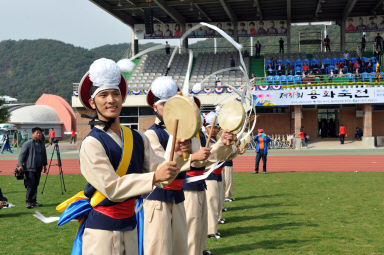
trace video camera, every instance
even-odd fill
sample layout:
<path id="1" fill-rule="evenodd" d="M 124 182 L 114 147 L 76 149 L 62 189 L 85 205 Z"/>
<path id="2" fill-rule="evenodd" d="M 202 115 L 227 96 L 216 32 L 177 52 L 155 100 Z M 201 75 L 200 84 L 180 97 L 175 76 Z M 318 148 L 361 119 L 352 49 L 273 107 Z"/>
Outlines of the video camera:
<path id="1" fill-rule="evenodd" d="M 55 139 L 53 139 L 52 142 L 56 144 L 58 144 L 59 140 Z"/>

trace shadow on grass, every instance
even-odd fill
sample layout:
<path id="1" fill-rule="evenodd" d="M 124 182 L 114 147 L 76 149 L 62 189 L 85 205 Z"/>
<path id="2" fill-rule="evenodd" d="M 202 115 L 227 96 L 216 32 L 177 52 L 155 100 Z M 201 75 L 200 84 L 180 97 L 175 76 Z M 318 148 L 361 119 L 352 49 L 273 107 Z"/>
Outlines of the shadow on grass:
<path id="1" fill-rule="evenodd" d="M 229 228 L 222 231 L 222 236 L 224 237 L 235 236 L 233 235 L 243 234 L 262 231 L 267 230 L 274 230 L 274 231 L 282 229 L 289 229 L 296 228 L 304 226 L 312 227 L 319 226 L 316 224 L 310 224 L 294 222 L 291 222 L 287 223 L 283 223 L 267 225 L 259 226 L 253 226 L 239 227 Z"/>
<path id="2" fill-rule="evenodd" d="M 286 216 L 291 216 L 296 215 L 298 214 L 286 213 L 265 213 L 267 214 L 263 214 L 254 216 L 245 215 L 247 216 L 242 216 L 224 217 L 226 218 L 228 223 L 232 223 L 245 221 L 259 219 L 267 219 Z"/>
<path id="3" fill-rule="evenodd" d="M 253 251 L 257 249 L 279 249 L 286 248 L 287 245 L 291 248 L 297 247 L 297 248 L 302 246 L 311 241 L 312 240 L 302 240 L 292 239 L 290 240 L 272 240 L 256 242 L 248 244 L 230 246 L 213 249 L 211 249 L 212 254 L 238 254 L 239 252 L 246 251 Z"/>
<path id="4" fill-rule="evenodd" d="M 229 209 L 230 211 L 243 210 L 247 209 L 262 208 L 274 207 L 289 206 L 297 206 L 293 204 L 275 203 L 263 203 L 265 204 L 253 205 L 246 205 L 231 207 Z"/>
<path id="5" fill-rule="evenodd" d="M 0 218 L 9 218 L 18 217 L 24 215 L 28 215 L 26 214 L 32 215 L 33 211 L 27 211 L 29 212 L 25 212 L 9 213 L 3 212 L 0 214 Z M 12 210 L 10 209 L 4 209 L 7 210 Z"/>
<path id="6" fill-rule="evenodd" d="M 258 196 L 254 195 L 242 197 L 235 197 L 236 200 L 234 201 L 240 200 L 244 200 L 258 198 L 266 198 L 273 197 L 284 196 L 288 194 L 270 194 L 272 195 L 268 195 Z"/>

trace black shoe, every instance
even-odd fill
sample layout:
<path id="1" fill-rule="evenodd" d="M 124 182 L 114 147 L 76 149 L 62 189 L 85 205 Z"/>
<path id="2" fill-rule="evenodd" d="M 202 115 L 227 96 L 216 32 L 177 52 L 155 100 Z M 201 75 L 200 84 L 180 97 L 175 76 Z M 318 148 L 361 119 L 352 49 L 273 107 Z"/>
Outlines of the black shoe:
<path id="1" fill-rule="evenodd" d="M 219 232 L 216 233 L 217 236 L 221 236 L 221 233 Z"/>
<path id="2" fill-rule="evenodd" d="M 203 253 L 203 255 L 211 255 L 211 251 L 207 250 L 204 250 Z"/>
<path id="3" fill-rule="evenodd" d="M 208 238 L 211 239 L 220 239 L 220 236 L 215 234 L 211 235 L 208 235 Z"/>
<path id="4" fill-rule="evenodd" d="M 222 211 L 223 212 L 227 212 L 229 210 L 227 208 L 223 208 Z"/>
<path id="5" fill-rule="evenodd" d="M 33 202 L 33 207 L 42 207 L 43 205 L 44 204 L 40 204 L 36 202 L 34 204 Z"/>
<path id="6" fill-rule="evenodd" d="M 26 208 L 31 209 L 33 208 L 33 204 L 32 203 L 28 203 L 27 201 L 26 206 Z"/>

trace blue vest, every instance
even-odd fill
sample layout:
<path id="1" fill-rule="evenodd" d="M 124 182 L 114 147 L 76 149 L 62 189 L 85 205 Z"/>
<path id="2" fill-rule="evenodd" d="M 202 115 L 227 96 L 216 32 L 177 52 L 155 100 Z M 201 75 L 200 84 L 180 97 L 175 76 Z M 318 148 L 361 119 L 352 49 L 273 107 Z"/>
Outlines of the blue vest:
<path id="1" fill-rule="evenodd" d="M 124 231 L 133 230 L 136 226 L 136 217 L 135 215 L 129 218 L 123 219 L 115 219 L 96 211 L 92 209 L 89 214 L 86 223 L 86 228 L 107 230 L 112 231 Z M 122 148 L 105 132 L 97 128 L 93 128 L 88 136 L 91 136 L 97 139 L 103 146 L 110 162 L 116 171 L 120 162 L 122 154 Z M 144 144 L 141 135 L 132 129 L 133 139 L 133 148 L 131 161 L 126 174 L 137 173 L 142 173 L 144 158 Z M 87 184 L 84 190 L 84 194 L 90 199 L 96 190 L 91 184 Z M 118 202 L 109 201 L 107 198 L 97 205 L 106 206 L 110 206 L 118 204 Z M 126 200 L 132 199 L 131 197 Z"/>
<path id="2" fill-rule="evenodd" d="M 202 191 L 206 190 L 206 185 L 205 180 L 201 180 L 194 182 L 190 183 L 186 183 L 184 179 L 183 184 L 183 190 L 194 191 Z M 199 134 L 201 147 L 205 147 L 206 142 L 206 138 L 203 132 L 200 129 Z M 197 168 L 191 167 L 191 170 L 205 170 L 205 167 Z M 188 170 L 187 172 L 187 177 L 188 175 Z"/>
<path id="3" fill-rule="evenodd" d="M 228 160 L 224 162 L 226 163 L 223 164 L 223 167 L 228 166 L 233 166 L 233 161 L 232 160 Z"/>
<path id="4" fill-rule="evenodd" d="M 183 190 L 168 190 L 157 187 L 156 187 L 150 195 L 146 194 L 141 196 L 143 197 L 141 198 L 152 200 L 156 200 L 176 204 L 184 201 L 185 199 Z M 165 128 L 166 127 L 155 124 L 153 124 L 149 129 L 149 130 L 153 130 L 156 134 L 164 150 L 166 150 L 167 144 L 168 144 L 169 136 L 167 132 L 166 133 Z M 177 179 L 185 179 L 186 173 L 184 172 L 180 172 L 176 178 Z"/>

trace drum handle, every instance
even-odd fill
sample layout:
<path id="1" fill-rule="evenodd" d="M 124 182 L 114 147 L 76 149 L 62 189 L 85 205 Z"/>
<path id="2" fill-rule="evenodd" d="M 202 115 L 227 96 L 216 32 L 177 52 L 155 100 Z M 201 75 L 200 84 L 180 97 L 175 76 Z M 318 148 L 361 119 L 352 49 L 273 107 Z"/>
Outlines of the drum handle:
<path id="1" fill-rule="evenodd" d="M 209 146 L 209 142 L 211 138 L 213 129 L 214 125 L 215 126 L 217 115 L 214 116 L 216 117 L 214 117 L 210 132 L 209 131 L 208 139 L 207 139 L 205 147 L 208 148 Z"/>
<path id="2" fill-rule="evenodd" d="M 173 135 L 172 145 L 171 150 L 171 152 L 169 156 L 169 161 L 173 161 L 173 159 L 175 148 L 177 133 L 178 125 L 179 121 L 177 118 L 175 122 L 175 127 L 172 135 Z"/>

